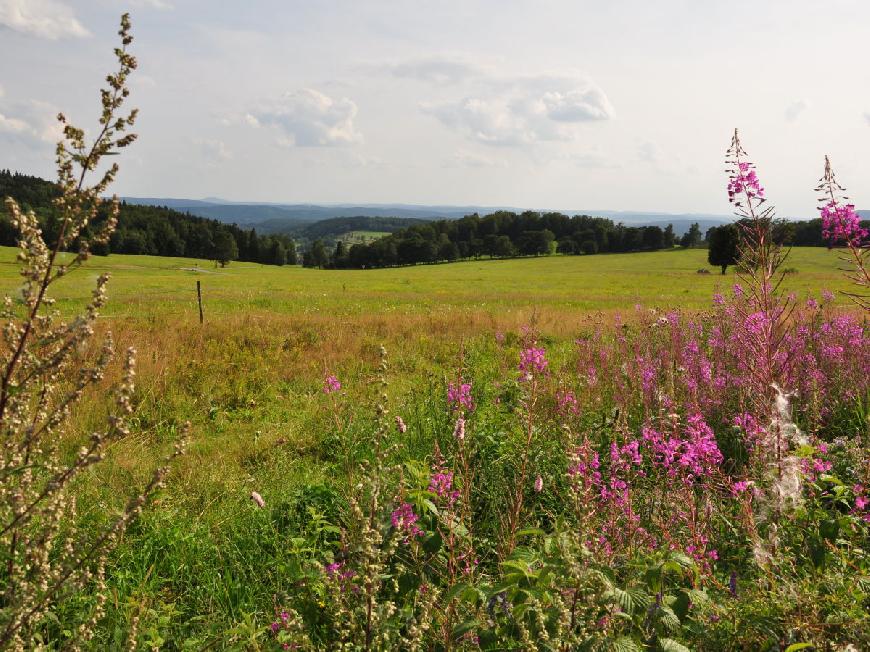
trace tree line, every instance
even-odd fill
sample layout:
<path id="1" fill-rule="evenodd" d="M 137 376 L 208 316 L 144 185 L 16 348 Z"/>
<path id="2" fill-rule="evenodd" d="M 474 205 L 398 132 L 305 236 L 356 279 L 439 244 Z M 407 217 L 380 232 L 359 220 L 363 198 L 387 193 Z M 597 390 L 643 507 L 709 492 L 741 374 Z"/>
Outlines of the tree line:
<path id="1" fill-rule="evenodd" d="M 107 244 L 94 246 L 92 252 L 97 255 L 120 254 L 139 254 L 206 259 L 225 265 L 234 260 L 274 265 L 297 264 L 296 244 L 289 236 L 277 234 L 258 235 L 255 228 L 243 229 L 238 226 L 195 216 L 166 207 L 138 205 L 122 202 L 117 227 Z M 40 178 L 0 169 L 0 197 L 10 196 L 26 209 L 32 209 L 38 215 L 46 242 L 51 246 L 57 241 L 61 220 L 52 201 L 61 193 L 56 184 Z M 0 245 L 16 247 L 18 235 L 4 211 L 0 211 Z M 98 230 L 108 214 L 108 203 L 98 208 L 97 217 L 87 228 L 86 237 Z"/>
<path id="2" fill-rule="evenodd" d="M 315 241 L 303 257 L 303 265 L 317 267 L 364 268 L 439 262 L 487 256 L 495 258 L 545 255 L 556 252 L 567 254 L 593 254 L 604 252 L 650 251 L 673 247 L 678 241 L 672 226 L 629 226 L 614 223 L 609 219 L 586 216 L 569 216 L 555 212 L 542 213 L 531 211 L 520 213 L 499 211 L 482 217 L 476 213 L 457 220 L 444 219 L 422 224 L 416 224 L 368 244 L 355 244 L 349 247 L 342 242 L 337 243 L 334 251 L 328 252 L 321 241 Z M 697 242 L 703 238 L 697 229 Z"/>
<path id="3" fill-rule="evenodd" d="M 735 265 L 741 262 L 742 242 L 744 231 L 751 223 L 747 220 L 739 220 L 735 222 L 708 229 L 705 240 L 708 247 L 708 264 L 721 268 L 721 273 L 725 274 L 728 266 Z M 771 240 L 778 245 L 789 246 L 807 246 L 830 247 L 831 243 L 822 236 L 822 219 L 816 219 L 805 221 L 791 221 L 779 219 L 770 221 L 767 225 Z M 870 221 L 862 220 L 861 226 L 870 230 Z"/>
<path id="4" fill-rule="evenodd" d="M 348 246 L 339 240 L 332 250 L 321 240 L 315 240 L 303 254 L 303 266 L 326 268 L 372 268 L 425 263 L 434 263 L 481 257 L 502 258 L 548 255 L 553 253 L 592 255 L 600 253 L 621 253 L 662 250 L 679 246 L 687 248 L 707 246 L 712 237 L 718 250 L 720 241 L 731 236 L 732 225 L 713 227 L 703 234 L 698 223 L 693 223 L 687 232 L 678 237 L 671 226 L 630 226 L 607 219 L 584 215 L 570 216 L 556 212 L 541 213 L 533 211 L 519 212 L 499 211 L 482 217 L 476 213 L 457 220 L 444 219 L 410 226 L 370 243 Z M 828 246 L 821 233 L 821 220 L 805 221 L 777 220 L 771 223 L 772 237 L 779 243 L 790 246 Z M 711 259 L 711 264 L 723 265 Z"/>

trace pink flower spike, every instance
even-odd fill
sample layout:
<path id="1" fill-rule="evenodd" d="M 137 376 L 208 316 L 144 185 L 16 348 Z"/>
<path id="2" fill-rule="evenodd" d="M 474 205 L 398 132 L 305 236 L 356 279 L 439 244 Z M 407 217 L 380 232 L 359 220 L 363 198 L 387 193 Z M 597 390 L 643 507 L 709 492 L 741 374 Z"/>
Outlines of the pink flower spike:
<path id="1" fill-rule="evenodd" d="M 328 374 L 325 378 L 323 390 L 324 394 L 330 394 L 336 392 L 340 390 L 342 386 L 340 382 L 334 374 Z"/>

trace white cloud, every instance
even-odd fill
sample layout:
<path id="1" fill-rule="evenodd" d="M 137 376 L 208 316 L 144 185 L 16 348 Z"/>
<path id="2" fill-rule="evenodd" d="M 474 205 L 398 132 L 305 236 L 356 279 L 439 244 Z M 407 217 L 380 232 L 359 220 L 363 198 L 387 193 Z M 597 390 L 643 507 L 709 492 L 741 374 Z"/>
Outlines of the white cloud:
<path id="1" fill-rule="evenodd" d="M 658 146 L 654 143 L 646 141 L 639 144 L 638 149 L 638 157 L 643 161 L 655 165 L 661 162 L 661 158 Z"/>
<path id="2" fill-rule="evenodd" d="M 64 37 L 86 37 L 90 35 L 89 31 L 76 19 L 71 7 L 55 0 L 0 0 L 0 25 L 16 31 L 48 39 L 54 40 Z"/>
<path id="3" fill-rule="evenodd" d="M 870 111 L 864 113 L 864 118 L 868 125 L 869 127 L 870 125 Z"/>
<path id="4" fill-rule="evenodd" d="M 232 152 L 229 150 L 224 142 L 220 140 L 204 139 L 195 139 L 194 144 L 198 146 L 203 155 L 208 159 L 210 163 L 214 163 L 218 161 L 227 161 L 233 158 Z"/>
<path id="5" fill-rule="evenodd" d="M 34 145 L 49 143 L 53 144 L 60 140 L 63 136 L 62 128 L 56 119 L 57 108 L 47 103 L 33 100 L 25 103 L 18 103 L 11 105 L 0 113 L 0 133 Z"/>
<path id="6" fill-rule="evenodd" d="M 547 93 L 542 97 L 542 101 L 549 117 L 553 120 L 565 122 L 577 122 L 610 119 L 614 114 L 613 108 L 608 99 L 601 89 L 593 86 L 583 90 L 573 90 L 566 93 L 554 92 Z"/>
<path id="7" fill-rule="evenodd" d="M 458 101 L 438 104 L 422 104 L 423 111 L 434 116 L 445 125 L 464 133 L 476 141 L 490 145 L 527 145 L 545 141 L 568 141 L 575 138 L 576 124 L 613 118 L 614 110 L 604 92 L 589 81 L 546 77 L 531 77 L 514 80 L 490 80 L 491 91 L 481 96 L 471 96 Z"/>
<path id="8" fill-rule="evenodd" d="M 161 10 L 166 10 L 174 8 L 172 4 L 163 0 L 128 0 L 133 7 L 142 8 L 151 8 Z"/>
<path id="9" fill-rule="evenodd" d="M 362 135 L 354 128 L 354 119 L 357 113 L 357 105 L 348 98 L 334 99 L 314 89 L 306 88 L 283 95 L 279 101 L 245 115 L 245 121 L 252 126 L 276 126 L 285 134 L 278 142 L 283 145 L 309 147 L 347 145 L 362 142 Z"/>
<path id="10" fill-rule="evenodd" d="M 786 109 L 784 115 L 785 119 L 789 122 L 794 122 L 809 106 L 808 102 L 804 100 L 798 100 L 791 103 Z"/>
<path id="11" fill-rule="evenodd" d="M 395 64 L 386 64 L 386 68 L 394 77 L 412 79 L 428 83 L 445 84 L 458 83 L 479 74 L 478 69 L 474 66 L 458 59 L 454 59 L 443 57 L 428 57 L 430 58 L 417 59 Z"/>
<path id="12" fill-rule="evenodd" d="M 31 130 L 30 126 L 22 120 L 15 118 L 6 116 L 0 113 L 0 133 L 11 134 L 18 134 L 29 133 Z"/>
<path id="13" fill-rule="evenodd" d="M 504 168 L 508 167 L 507 161 L 503 157 L 496 158 L 484 155 L 480 153 L 466 150 L 459 150 L 446 162 L 443 167 L 452 168 Z"/>

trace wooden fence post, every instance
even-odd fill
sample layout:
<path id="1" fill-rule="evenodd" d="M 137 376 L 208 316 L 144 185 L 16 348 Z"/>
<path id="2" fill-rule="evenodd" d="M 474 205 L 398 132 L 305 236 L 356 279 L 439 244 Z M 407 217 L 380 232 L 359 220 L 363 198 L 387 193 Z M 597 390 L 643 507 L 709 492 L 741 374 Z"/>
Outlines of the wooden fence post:
<path id="1" fill-rule="evenodd" d="M 197 289 L 197 294 L 199 313 L 199 318 L 200 324 L 203 324 L 204 319 L 203 312 L 202 302 L 201 287 L 201 283 L 198 279 L 196 283 Z"/>

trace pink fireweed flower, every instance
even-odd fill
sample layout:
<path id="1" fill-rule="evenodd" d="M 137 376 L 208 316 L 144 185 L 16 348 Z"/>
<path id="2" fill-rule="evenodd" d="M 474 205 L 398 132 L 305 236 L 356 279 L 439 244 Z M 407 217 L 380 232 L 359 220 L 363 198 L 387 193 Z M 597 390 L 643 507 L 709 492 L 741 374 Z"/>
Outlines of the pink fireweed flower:
<path id="1" fill-rule="evenodd" d="M 391 517 L 391 523 L 396 530 L 405 534 L 404 542 L 408 543 L 415 537 L 423 535 L 423 531 L 416 524 L 419 518 L 414 512 L 411 504 L 405 502 L 392 512 Z"/>
<path id="2" fill-rule="evenodd" d="M 446 499 L 448 506 L 452 506 L 460 496 L 459 491 L 453 489 L 452 484 L 453 476 L 452 472 L 436 469 L 434 473 L 430 476 L 430 482 L 427 490 L 435 494 L 440 498 Z"/>
<path id="3" fill-rule="evenodd" d="M 578 401 L 573 391 L 568 390 L 557 392 L 557 408 L 561 415 L 575 414 L 579 413 Z"/>
<path id="4" fill-rule="evenodd" d="M 541 475 L 537 475 L 537 476 L 534 483 L 534 489 L 536 493 L 540 493 L 542 491 L 543 487 L 543 480 Z"/>
<path id="5" fill-rule="evenodd" d="M 531 346 L 521 351 L 520 355 L 519 370 L 521 374 L 521 380 L 531 380 L 534 374 L 542 374 L 547 371 L 548 363 L 545 357 L 545 349 L 541 347 Z"/>
<path id="6" fill-rule="evenodd" d="M 834 199 L 819 208 L 822 224 L 822 230 L 823 238 L 827 240 L 832 244 L 843 242 L 860 246 L 868 235 L 868 231 L 860 226 L 860 218 L 852 204 L 840 204 Z"/>
<path id="7" fill-rule="evenodd" d="M 457 419 L 455 424 L 453 436 L 459 441 L 463 441 L 465 437 L 465 421 L 464 417 L 460 415 Z"/>
<path id="8" fill-rule="evenodd" d="M 753 164 L 748 162 L 739 162 L 736 168 L 732 171 L 727 188 L 729 202 L 734 203 L 740 201 L 741 195 L 750 198 L 764 198 L 764 189 L 761 185 Z"/>
<path id="9" fill-rule="evenodd" d="M 461 382 L 448 384 L 447 397 L 448 404 L 453 411 L 463 409 L 470 412 L 474 409 L 473 400 L 471 396 L 472 383 Z"/>
<path id="10" fill-rule="evenodd" d="M 398 431 L 403 434 L 407 432 L 407 426 L 403 420 L 402 417 L 397 415 L 395 418 L 395 421 Z"/>
<path id="11" fill-rule="evenodd" d="M 339 391 L 341 388 L 341 384 L 335 375 L 331 374 L 327 374 L 325 378 L 323 389 L 324 394 L 330 394 Z"/>
<path id="12" fill-rule="evenodd" d="M 736 497 L 747 490 L 750 484 L 748 481 L 736 481 L 732 483 L 730 490 L 732 495 Z"/>

